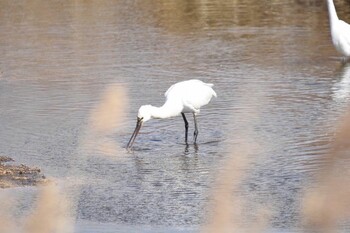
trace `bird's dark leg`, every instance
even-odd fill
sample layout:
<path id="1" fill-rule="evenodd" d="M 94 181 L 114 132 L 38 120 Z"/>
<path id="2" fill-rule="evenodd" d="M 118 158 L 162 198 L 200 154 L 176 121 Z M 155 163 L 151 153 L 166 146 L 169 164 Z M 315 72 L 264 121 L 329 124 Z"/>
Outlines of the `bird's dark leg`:
<path id="1" fill-rule="evenodd" d="M 181 113 L 182 116 L 185 123 L 185 143 L 187 144 L 188 143 L 187 138 L 188 140 L 188 122 L 186 118 L 184 113 Z"/>
<path id="2" fill-rule="evenodd" d="M 196 145 L 196 142 L 198 134 L 198 127 L 197 122 L 196 115 L 197 114 L 193 113 L 194 121 L 195 128 L 194 135 L 194 142 Z"/>
<path id="3" fill-rule="evenodd" d="M 348 59 L 347 57 L 342 57 L 341 61 L 343 66 L 344 65 L 347 63 Z"/>

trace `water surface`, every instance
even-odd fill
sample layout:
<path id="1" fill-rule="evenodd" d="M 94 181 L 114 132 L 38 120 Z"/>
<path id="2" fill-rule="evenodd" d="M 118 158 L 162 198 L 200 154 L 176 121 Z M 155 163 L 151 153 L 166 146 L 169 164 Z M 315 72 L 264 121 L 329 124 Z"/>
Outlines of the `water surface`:
<path id="1" fill-rule="evenodd" d="M 78 232 L 111 232 L 126 231 L 151 232 L 142 226 L 151 227 L 151 231 L 170 232 L 194 232 L 206 220 L 211 188 L 217 172 L 244 135 L 262 148 L 251 156 L 254 162 L 240 193 L 250 201 L 250 211 L 254 212 L 254 205 L 272 205 L 272 227 L 290 230 L 300 227 L 299 211 L 301 195 L 314 173 L 322 163 L 321 156 L 327 152 L 334 136 L 335 124 L 348 105 L 350 86 L 350 66 L 341 66 L 340 57 L 332 46 L 329 33 L 327 8 L 323 1 L 170 1 L 126 1 L 0 1 L 0 140 L 0 153 L 14 158 L 17 162 L 39 167 L 46 176 L 64 186 L 74 205 Z M 174 82 L 195 78 L 214 84 L 218 97 L 202 109 L 198 118 L 199 126 L 198 146 L 184 144 L 184 125 L 181 117 L 164 120 L 153 120 L 146 123 L 135 143 L 133 152 L 128 153 L 124 148 L 134 129 L 138 107 L 144 104 L 162 105 L 166 89 Z M 104 103 L 106 94 L 111 86 L 117 92 L 125 91 L 125 95 L 115 95 L 125 105 L 116 128 L 105 123 L 104 134 L 92 129 L 94 109 L 104 106 L 106 116 L 117 105 L 112 102 Z M 21 215 L 31 209 L 37 189 L 25 189 L 19 194 L 16 214 Z M 339 0 L 339 17 L 350 21 L 349 3 Z M 193 129 L 193 121 L 189 115 L 190 133 Z"/>

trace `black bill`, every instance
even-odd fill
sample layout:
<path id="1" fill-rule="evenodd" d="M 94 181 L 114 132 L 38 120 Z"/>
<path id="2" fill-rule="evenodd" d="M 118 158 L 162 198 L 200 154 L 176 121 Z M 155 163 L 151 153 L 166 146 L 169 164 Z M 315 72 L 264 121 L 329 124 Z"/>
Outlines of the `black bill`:
<path id="1" fill-rule="evenodd" d="M 128 149 L 131 148 L 142 126 L 142 118 L 137 118 L 137 122 L 136 127 L 128 143 L 126 148 Z"/>

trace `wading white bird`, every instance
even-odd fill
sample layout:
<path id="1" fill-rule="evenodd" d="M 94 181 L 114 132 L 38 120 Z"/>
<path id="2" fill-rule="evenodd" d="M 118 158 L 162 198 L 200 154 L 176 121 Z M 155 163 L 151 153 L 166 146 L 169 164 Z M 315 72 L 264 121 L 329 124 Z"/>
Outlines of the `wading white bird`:
<path id="1" fill-rule="evenodd" d="M 343 55 L 345 57 L 343 61 L 346 61 L 350 56 L 350 25 L 343 21 L 338 18 L 336 10 L 334 5 L 333 0 L 327 0 L 329 16 L 330 26 L 331 35 L 333 44 L 337 51 Z"/>
<path id="2" fill-rule="evenodd" d="M 181 114 L 185 123 L 185 141 L 187 145 L 188 131 L 188 122 L 185 116 L 185 113 L 192 113 L 194 118 L 195 131 L 194 132 L 194 142 L 195 144 L 197 139 L 198 133 L 198 129 L 196 115 L 200 112 L 200 108 L 205 105 L 208 104 L 213 96 L 217 96 L 215 92 L 212 88 L 213 84 L 204 83 L 203 81 L 193 79 L 191 80 L 179 82 L 171 86 L 165 93 L 166 100 L 162 107 L 155 107 L 151 105 L 145 105 L 141 106 L 138 112 L 137 122 L 136 127 L 127 145 L 127 149 L 131 148 L 139 131 L 142 127 L 143 123 L 153 118 L 168 118 L 176 116 Z"/>

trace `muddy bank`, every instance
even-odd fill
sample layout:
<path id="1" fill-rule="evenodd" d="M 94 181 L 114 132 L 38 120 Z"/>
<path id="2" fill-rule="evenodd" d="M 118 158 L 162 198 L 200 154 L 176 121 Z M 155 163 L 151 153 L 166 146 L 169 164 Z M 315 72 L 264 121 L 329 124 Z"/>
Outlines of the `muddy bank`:
<path id="1" fill-rule="evenodd" d="M 45 177 L 41 172 L 39 168 L 32 168 L 22 164 L 18 165 L 12 163 L 15 161 L 11 158 L 6 156 L 0 156 L 0 188 L 7 188 L 23 186 L 31 186 L 43 183 L 47 181 Z"/>

